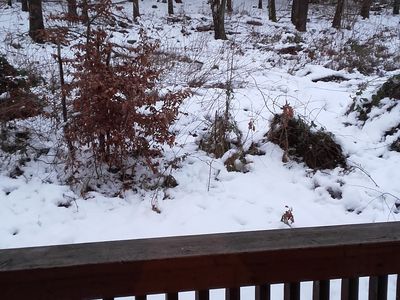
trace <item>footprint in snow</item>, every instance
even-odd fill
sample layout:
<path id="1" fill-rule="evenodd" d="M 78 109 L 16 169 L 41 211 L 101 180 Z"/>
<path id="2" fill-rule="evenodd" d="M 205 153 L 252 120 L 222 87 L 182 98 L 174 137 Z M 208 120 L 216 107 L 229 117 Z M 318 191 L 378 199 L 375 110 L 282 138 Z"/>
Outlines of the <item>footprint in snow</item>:
<path id="1" fill-rule="evenodd" d="M 233 218 L 236 222 L 242 226 L 244 226 L 248 224 L 247 220 L 244 219 L 244 218 L 237 216 L 233 216 Z"/>

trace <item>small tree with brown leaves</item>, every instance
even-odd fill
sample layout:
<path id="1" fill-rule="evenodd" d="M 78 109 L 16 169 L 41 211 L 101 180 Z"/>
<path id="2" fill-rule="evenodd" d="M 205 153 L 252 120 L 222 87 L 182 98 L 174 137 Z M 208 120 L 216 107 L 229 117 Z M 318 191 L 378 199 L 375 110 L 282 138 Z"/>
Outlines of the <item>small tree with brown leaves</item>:
<path id="1" fill-rule="evenodd" d="M 74 148 L 71 162 L 74 172 L 85 167 L 94 166 L 98 176 L 103 165 L 123 176 L 128 175 L 133 176 L 138 161 L 142 162 L 154 172 L 158 172 L 154 159 L 162 155 L 163 145 L 173 145 L 175 138 L 174 134 L 170 132 L 169 127 L 176 119 L 180 103 L 190 94 L 186 91 L 161 92 L 158 83 L 161 73 L 160 68 L 155 66 L 153 57 L 159 46 L 157 42 L 149 39 L 143 30 L 140 31 L 140 40 L 135 47 L 110 42 L 110 34 L 100 25 L 96 25 L 92 22 L 88 22 L 86 35 L 82 42 L 72 47 L 75 51 L 75 57 L 69 62 L 72 68 L 71 81 L 67 86 L 67 92 L 72 103 L 66 135 Z M 111 0 L 102 0 L 97 4 L 88 8 L 99 10 L 104 19 L 109 11 L 111 17 Z M 82 171 L 82 177 L 94 172 Z M 88 14 L 94 16 L 95 12 Z"/>

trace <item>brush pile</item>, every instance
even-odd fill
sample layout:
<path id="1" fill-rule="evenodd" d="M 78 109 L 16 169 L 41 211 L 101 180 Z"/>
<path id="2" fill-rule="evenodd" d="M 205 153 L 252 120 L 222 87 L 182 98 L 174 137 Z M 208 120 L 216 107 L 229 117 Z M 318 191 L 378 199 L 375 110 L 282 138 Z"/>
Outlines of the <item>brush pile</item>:
<path id="1" fill-rule="evenodd" d="M 326 131 L 322 129 L 315 131 L 314 128 L 298 117 L 294 117 L 293 109 L 287 103 L 283 108 L 282 114 L 276 114 L 272 120 L 270 125 L 270 129 L 266 136 L 268 140 L 280 146 L 284 151 L 282 161 L 287 162 L 290 158 L 304 163 L 309 167 L 315 170 L 328 169 L 333 169 L 337 167 L 346 167 L 346 160 L 342 152 L 341 146 L 334 141 L 332 133 Z"/>

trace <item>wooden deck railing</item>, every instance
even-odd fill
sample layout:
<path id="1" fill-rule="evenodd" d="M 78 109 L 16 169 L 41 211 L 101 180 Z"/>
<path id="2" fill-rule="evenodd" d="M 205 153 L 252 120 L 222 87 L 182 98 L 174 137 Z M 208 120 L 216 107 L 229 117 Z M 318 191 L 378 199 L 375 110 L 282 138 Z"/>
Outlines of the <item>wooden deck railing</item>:
<path id="1" fill-rule="evenodd" d="M 329 299 L 330 279 L 342 278 L 341 293 L 343 299 L 358 299 L 358 276 L 371 276 L 369 282 L 369 299 L 386 299 L 388 274 L 400 274 L 400 222 L 356 225 L 261 231 L 147 239 L 0 250 L 0 299 L 91 299 L 95 298 L 112 299 L 113 297 L 133 295 L 140 300 L 145 299 L 147 294 L 166 293 L 166 300 L 177 300 L 179 291 L 196 291 L 196 300 L 209 300 L 209 289 L 226 288 L 226 300 L 240 300 L 240 286 L 256 286 L 255 300 L 270 299 L 270 284 L 285 283 L 284 298 L 292 300 L 300 298 L 300 281 L 314 281 L 313 299 Z M 399 280 L 397 280 L 397 299 L 400 299 Z"/>

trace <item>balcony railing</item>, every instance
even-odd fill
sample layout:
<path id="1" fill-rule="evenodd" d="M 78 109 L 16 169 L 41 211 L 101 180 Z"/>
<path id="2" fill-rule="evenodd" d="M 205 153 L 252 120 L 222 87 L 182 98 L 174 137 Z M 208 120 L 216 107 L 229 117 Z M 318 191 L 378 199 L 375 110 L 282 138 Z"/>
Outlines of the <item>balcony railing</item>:
<path id="1" fill-rule="evenodd" d="M 388 274 L 400 274 L 400 222 L 275 230 L 173 237 L 39 247 L 0 250 L 0 299 L 111 299 L 118 296 L 136 296 L 136 300 L 144 300 L 146 295 L 165 293 L 167 300 L 177 300 L 179 291 L 195 291 L 196 300 L 209 300 L 209 289 L 226 288 L 226 300 L 240 300 L 240 287 L 255 286 L 255 300 L 270 300 L 270 284 L 284 283 L 284 299 L 293 300 L 300 299 L 300 281 L 314 281 L 313 290 L 313 299 L 329 299 L 330 289 L 330 279 L 342 279 L 341 290 L 341 299 L 358 299 L 358 278 L 362 276 L 370 276 L 368 298 L 373 299 L 387 299 Z M 396 299 L 400 299 L 400 280 L 397 280 L 397 292 Z"/>

